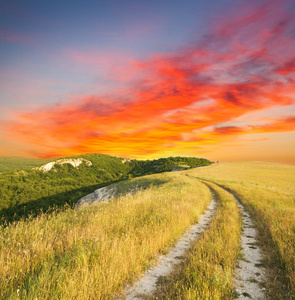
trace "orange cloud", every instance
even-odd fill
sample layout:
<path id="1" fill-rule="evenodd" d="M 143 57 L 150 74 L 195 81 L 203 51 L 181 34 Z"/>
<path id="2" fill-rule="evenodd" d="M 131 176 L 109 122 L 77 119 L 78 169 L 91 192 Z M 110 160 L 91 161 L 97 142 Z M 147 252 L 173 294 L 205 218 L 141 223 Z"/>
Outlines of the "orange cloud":
<path id="1" fill-rule="evenodd" d="M 271 122 L 261 125 L 252 125 L 244 127 L 230 126 L 216 127 L 214 130 L 214 134 L 223 136 L 228 135 L 254 134 L 259 133 L 269 133 L 282 132 L 295 131 L 295 116 L 286 116 L 286 117 L 279 119 L 271 120 Z"/>
<path id="2" fill-rule="evenodd" d="M 233 122 L 240 116 L 274 107 L 295 105 L 294 93 L 295 89 L 294 82 L 285 75 L 293 72 L 292 58 L 295 41 L 290 34 L 294 22 L 287 13 L 276 9 L 276 1 L 243 13 L 240 17 L 228 18 L 211 30 L 211 33 L 198 42 L 172 54 L 154 55 L 150 60 L 133 62 L 126 74 L 132 74 L 126 88 L 116 91 L 111 95 L 79 97 L 74 101 L 61 105 L 38 108 L 30 112 L 14 114 L 11 122 L 2 124 L 6 132 L 6 137 L 24 142 L 31 146 L 31 154 L 39 157 L 62 156 L 88 152 L 99 152 L 108 154 L 138 157 L 149 157 L 176 153 L 181 154 L 192 153 L 198 150 L 201 145 L 216 145 L 231 138 L 246 134 L 295 131 L 294 116 L 284 117 L 258 126 L 250 124 L 244 127 L 223 124 Z M 72 58 L 86 64 L 99 61 L 96 57 L 91 57 L 75 54 Z M 118 81 L 126 81 L 126 77 L 114 76 Z"/>

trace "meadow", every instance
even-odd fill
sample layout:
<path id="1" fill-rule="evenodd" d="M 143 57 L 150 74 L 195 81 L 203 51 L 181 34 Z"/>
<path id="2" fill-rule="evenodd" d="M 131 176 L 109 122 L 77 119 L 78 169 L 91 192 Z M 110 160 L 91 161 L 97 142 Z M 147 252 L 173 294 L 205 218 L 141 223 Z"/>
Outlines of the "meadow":
<path id="1" fill-rule="evenodd" d="M 241 214 L 230 192 L 236 196 L 250 213 L 259 232 L 259 244 L 267 255 L 264 263 L 271 271 L 267 278 L 267 298 L 272 299 L 293 299 L 295 288 L 294 266 L 295 262 L 295 166 L 264 163 L 220 163 L 201 168 L 150 175 L 131 179 L 117 183 L 120 195 L 108 202 L 103 202 L 76 210 L 69 206 L 36 216 L 23 219 L 1 227 L 0 242 L 0 277 L 3 279 L 0 284 L 0 299 L 108 299 L 124 296 L 124 287 L 136 280 L 150 267 L 156 264 L 158 255 L 167 253 L 189 226 L 197 222 L 209 204 L 213 192 L 217 202 L 217 208 L 209 227 L 196 241 L 174 273 L 160 281 L 155 297 L 159 299 L 232 299 L 236 296 L 233 284 L 237 258 L 240 254 Z M 127 193 L 134 185 L 140 188 L 131 195 Z"/>

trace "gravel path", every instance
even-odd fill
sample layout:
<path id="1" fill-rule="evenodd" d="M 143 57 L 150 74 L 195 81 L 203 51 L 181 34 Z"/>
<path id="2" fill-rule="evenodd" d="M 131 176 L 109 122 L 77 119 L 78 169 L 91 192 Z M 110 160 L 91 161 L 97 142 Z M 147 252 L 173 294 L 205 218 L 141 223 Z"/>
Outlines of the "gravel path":
<path id="1" fill-rule="evenodd" d="M 175 266 L 181 262 L 182 257 L 185 253 L 185 251 L 191 247 L 193 242 L 206 228 L 209 224 L 213 215 L 214 215 L 216 207 L 216 202 L 213 196 L 208 208 L 205 212 L 201 217 L 198 224 L 191 226 L 189 230 L 185 233 L 172 250 L 166 255 L 159 258 L 160 263 L 153 268 L 147 270 L 140 280 L 134 283 L 134 285 L 127 287 L 125 291 L 125 299 L 129 300 L 132 299 L 141 299 L 147 297 L 152 296 L 155 291 L 157 287 L 157 282 L 160 277 L 166 276 L 172 272 Z"/>

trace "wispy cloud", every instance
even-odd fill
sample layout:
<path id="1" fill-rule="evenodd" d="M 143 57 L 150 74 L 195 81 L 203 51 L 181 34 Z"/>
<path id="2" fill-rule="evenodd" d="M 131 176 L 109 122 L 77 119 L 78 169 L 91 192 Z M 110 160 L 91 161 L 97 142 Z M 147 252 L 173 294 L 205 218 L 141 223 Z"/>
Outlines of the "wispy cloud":
<path id="1" fill-rule="evenodd" d="M 34 36 L 26 33 L 15 31 L 10 30 L 0 29 L 0 40 L 7 42 L 19 44 L 25 44 L 25 45 L 29 44 L 33 41 L 35 40 Z"/>

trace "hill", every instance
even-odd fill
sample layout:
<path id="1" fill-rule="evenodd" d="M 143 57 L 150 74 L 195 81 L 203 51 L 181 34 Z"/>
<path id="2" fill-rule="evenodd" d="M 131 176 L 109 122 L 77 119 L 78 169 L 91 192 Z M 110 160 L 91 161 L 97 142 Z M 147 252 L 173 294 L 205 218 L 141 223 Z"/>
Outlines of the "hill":
<path id="1" fill-rule="evenodd" d="M 0 175 L 0 218 L 10 221 L 19 219 L 30 214 L 36 214 L 41 210 L 46 211 L 50 208 L 57 206 L 62 207 L 66 204 L 73 205 L 82 197 L 101 187 L 130 178 L 150 174 L 170 171 L 177 166 L 181 166 L 186 165 L 187 168 L 211 164 L 212 162 L 202 158 L 184 157 L 172 157 L 155 160 L 132 160 L 100 154 L 86 154 L 82 155 L 64 158 L 60 158 L 54 161 L 42 160 L 8 159 L 7 162 L 2 164 L 2 171 L 9 168 L 10 161 L 13 161 L 12 168 L 18 172 L 5 172 Z M 25 164 L 26 170 L 21 172 L 21 169 Z M 34 168 L 28 169 L 31 164 L 34 164 Z"/>

